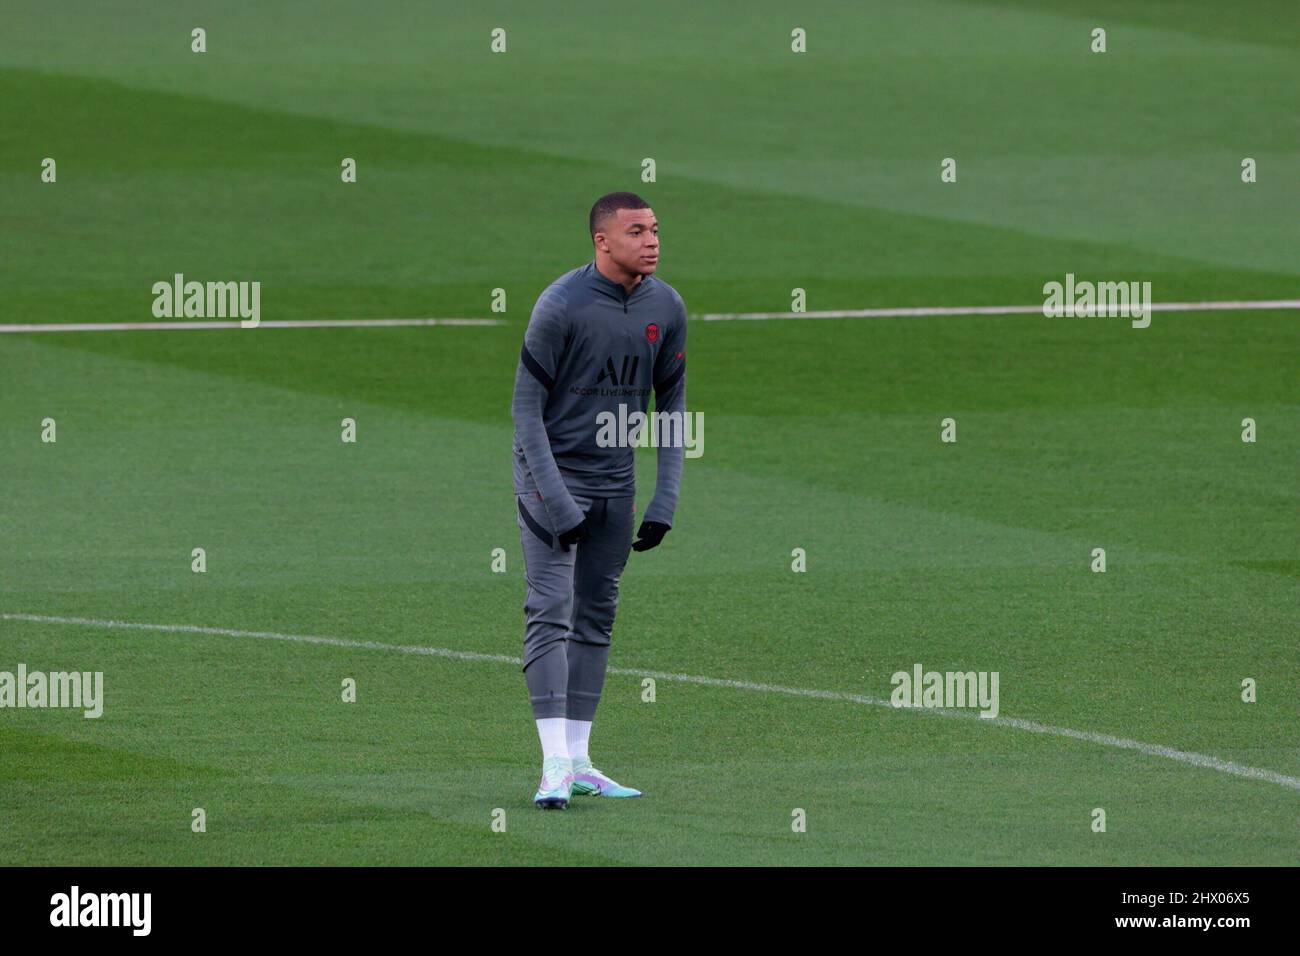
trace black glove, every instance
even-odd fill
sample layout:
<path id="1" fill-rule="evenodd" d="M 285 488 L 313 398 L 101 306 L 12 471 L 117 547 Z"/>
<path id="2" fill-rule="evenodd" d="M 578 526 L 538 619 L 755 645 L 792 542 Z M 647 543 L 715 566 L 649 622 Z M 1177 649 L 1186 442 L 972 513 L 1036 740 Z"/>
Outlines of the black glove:
<path id="1" fill-rule="evenodd" d="M 583 518 L 577 525 L 558 535 L 558 541 L 562 551 L 568 552 L 570 547 L 588 539 L 590 534 L 585 514 Z"/>
<path id="2" fill-rule="evenodd" d="M 648 550 L 659 545 L 666 534 L 670 529 L 669 525 L 660 522 L 650 521 L 643 521 L 637 533 L 637 539 L 632 545 L 633 550 L 640 552 Z"/>

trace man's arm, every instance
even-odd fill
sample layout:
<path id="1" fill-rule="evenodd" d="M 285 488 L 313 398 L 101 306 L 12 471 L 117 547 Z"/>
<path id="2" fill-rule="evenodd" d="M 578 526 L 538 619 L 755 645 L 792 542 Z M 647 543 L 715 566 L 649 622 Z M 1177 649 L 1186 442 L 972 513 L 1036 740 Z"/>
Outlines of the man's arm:
<path id="1" fill-rule="evenodd" d="M 512 406 L 512 417 L 527 466 L 542 497 L 544 506 L 556 532 L 563 533 L 581 523 L 585 517 L 564 484 L 555 461 L 544 424 L 543 415 L 566 344 L 564 315 L 566 298 L 562 287 L 552 286 L 539 297 L 529 321 L 517 369 Z"/>
<path id="2" fill-rule="evenodd" d="M 678 296 L 679 318 L 666 336 L 654 369 L 655 412 L 679 413 L 684 438 L 686 409 L 685 402 L 685 359 L 687 315 L 684 303 Z M 645 521 L 659 523 L 671 527 L 678 499 L 685 450 L 680 443 L 670 447 L 659 447 L 655 493 L 645 513 Z"/>

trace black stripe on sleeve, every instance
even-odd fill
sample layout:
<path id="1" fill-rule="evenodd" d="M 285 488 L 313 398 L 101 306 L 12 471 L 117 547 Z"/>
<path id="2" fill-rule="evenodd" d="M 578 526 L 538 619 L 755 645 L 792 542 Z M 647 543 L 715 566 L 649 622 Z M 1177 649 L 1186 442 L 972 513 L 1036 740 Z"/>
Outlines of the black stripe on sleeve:
<path id="1" fill-rule="evenodd" d="M 555 381 L 528 351 L 525 343 L 521 348 L 521 360 L 523 364 L 548 392 L 554 389 Z"/>
<path id="2" fill-rule="evenodd" d="M 665 393 L 673 387 L 683 375 L 685 367 L 684 361 L 678 368 L 663 381 L 655 384 L 655 391 L 658 393 Z"/>

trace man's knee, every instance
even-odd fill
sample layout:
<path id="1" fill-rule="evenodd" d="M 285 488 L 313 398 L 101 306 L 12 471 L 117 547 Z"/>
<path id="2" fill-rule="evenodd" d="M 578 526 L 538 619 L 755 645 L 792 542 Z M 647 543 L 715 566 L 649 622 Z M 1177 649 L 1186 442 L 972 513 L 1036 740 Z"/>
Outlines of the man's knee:
<path id="1" fill-rule="evenodd" d="M 557 642 L 564 641 L 570 632 L 574 603 L 573 574 L 573 556 L 544 546 L 530 536 L 533 532 L 522 528 L 527 589 L 524 605 L 525 626 L 524 633 L 524 662 L 526 668 Z"/>
<path id="2" fill-rule="evenodd" d="M 530 587 L 525 603 L 524 664 L 526 668 L 555 644 L 567 639 L 573 614 L 573 595 L 571 591 L 550 590 L 542 591 Z"/>
<path id="3" fill-rule="evenodd" d="M 609 645 L 618 605 L 618 585 L 616 579 L 611 585 L 594 592 L 579 593 L 574 618 L 573 634 L 570 639 L 584 643 L 603 645 Z"/>

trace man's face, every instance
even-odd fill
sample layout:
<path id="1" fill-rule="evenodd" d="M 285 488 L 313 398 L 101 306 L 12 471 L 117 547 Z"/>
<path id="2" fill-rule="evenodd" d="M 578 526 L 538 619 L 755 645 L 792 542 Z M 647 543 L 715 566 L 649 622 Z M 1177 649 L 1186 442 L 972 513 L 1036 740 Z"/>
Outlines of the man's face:
<path id="1" fill-rule="evenodd" d="M 653 274 L 657 267 L 659 251 L 658 224 L 652 209 L 618 209 L 596 233 L 597 248 L 607 252 L 615 263 L 629 273 L 643 275 Z"/>

